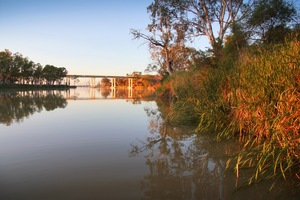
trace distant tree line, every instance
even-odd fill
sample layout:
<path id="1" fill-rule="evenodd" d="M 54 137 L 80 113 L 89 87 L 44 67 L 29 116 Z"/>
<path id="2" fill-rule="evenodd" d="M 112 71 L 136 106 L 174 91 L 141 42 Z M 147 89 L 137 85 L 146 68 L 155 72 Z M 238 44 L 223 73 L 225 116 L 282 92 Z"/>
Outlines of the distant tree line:
<path id="1" fill-rule="evenodd" d="M 30 60 L 26 57 L 19 53 L 13 53 L 6 49 L 0 52 L 0 84 L 32 84 L 36 85 L 49 84 L 47 85 L 61 84 L 61 82 L 68 72 L 65 67 L 56 67 L 52 65 L 48 65 L 48 64 L 43 67 L 40 63 L 36 63 Z"/>

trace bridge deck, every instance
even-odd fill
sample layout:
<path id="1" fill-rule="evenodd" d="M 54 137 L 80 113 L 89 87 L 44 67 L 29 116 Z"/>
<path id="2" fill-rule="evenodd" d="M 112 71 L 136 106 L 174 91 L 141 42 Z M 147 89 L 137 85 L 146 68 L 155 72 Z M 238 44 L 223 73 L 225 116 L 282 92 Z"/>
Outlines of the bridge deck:
<path id="1" fill-rule="evenodd" d="M 136 76 L 122 76 L 106 75 L 66 75 L 66 77 L 70 77 L 71 79 L 71 77 L 84 78 L 139 78 Z"/>

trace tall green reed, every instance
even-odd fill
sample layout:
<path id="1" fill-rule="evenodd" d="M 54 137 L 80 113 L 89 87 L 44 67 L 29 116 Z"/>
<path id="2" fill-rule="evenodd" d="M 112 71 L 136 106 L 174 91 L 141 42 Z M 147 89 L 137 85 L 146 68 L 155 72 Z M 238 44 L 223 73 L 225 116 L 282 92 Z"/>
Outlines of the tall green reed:
<path id="1" fill-rule="evenodd" d="M 299 177 L 300 169 L 300 89 L 299 85 L 300 63 L 300 42 L 296 40 L 287 42 L 283 45 L 274 46 L 270 49 L 263 48 L 243 54 L 236 68 L 237 73 L 229 75 L 230 77 L 229 81 L 230 89 L 226 89 L 224 101 L 230 105 L 230 114 L 231 120 L 225 130 L 219 133 L 219 137 L 229 137 L 235 134 L 239 134 L 240 139 L 244 144 L 244 150 L 237 155 L 236 164 L 237 175 L 241 168 L 245 167 L 253 169 L 253 174 L 249 181 L 251 183 L 266 178 L 273 178 L 280 174 L 284 179 L 288 176 Z"/>
<path id="2" fill-rule="evenodd" d="M 164 82 L 160 91 L 161 96 L 167 96 L 169 100 L 167 119 L 171 123 L 185 125 L 198 124 L 196 131 L 200 133 L 216 133 L 218 139 L 238 138 L 244 146 L 234 159 L 229 160 L 228 166 L 234 164 L 238 176 L 245 169 L 253 171 L 248 183 L 255 182 L 267 178 L 273 178 L 279 175 L 284 178 L 293 177 L 300 180 L 300 58 L 300 41 L 295 39 L 280 45 L 267 47 L 260 47 L 246 50 L 240 53 L 239 59 L 232 61 L 221 62 L 219 68 L 199 68 L 195 70 L 177 73 Z"/>
<path id="3" fill-rule="evenodd" d="M 195 110 L 202 93 L 203 85 L 203 81 L 206 77 L 207 69 L 203 68 L 202 69 L 186 71 L 176 73 L 170 77 L 165 81 L 163 83 L 161 87 L 158 91 L 158 94 L 165 99 L 168 104 L 168 112 L 167 117 L 169 122 L 173 124 L 180 125 L 194 125 L 198 123 L 199 116 L 197 114 Z"/>

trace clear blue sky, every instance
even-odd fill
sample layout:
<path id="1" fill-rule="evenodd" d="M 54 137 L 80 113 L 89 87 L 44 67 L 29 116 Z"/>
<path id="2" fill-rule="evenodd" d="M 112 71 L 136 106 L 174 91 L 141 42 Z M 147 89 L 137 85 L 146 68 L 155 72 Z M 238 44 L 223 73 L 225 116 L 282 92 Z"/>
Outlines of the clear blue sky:
<path id="1" fill-rule="evenodd" d="M 150 56 L 147 45 L 140 45 L 144 42 L 132 40 L 130 33 L 130 28 L 144 30 L 149 22 L 149 16 L 146 10 L 147 6 L 151 4 L 152 0 L 115 0 L 111 1 L 95 0 L 0 0 L 0 51 L 7 49 L 14 53 L 18 52 L 33 61 L 42 65 L 51 64 L 58 67 L 66 67 L 70 74 L 88 74 L 111 75 L 125 75 L 134 71 L 138 71 L 143 72 L 149 63 L 151 63 Z"/>
<path id="2" fill-rule="evenodd" d="M 0 0 L 0 51 L 7 49 L 14 53 L 19 52 L 33 61 L 42 65 L 51 64 L 58 67 L 66 67 L 70 74 L 124 75 L 136 71 L 144 72 L 148 64 L 152 63 L 147 45 L 142 45 L 144 41 L 133 41 L 130 32 L 131 28 L 138 29 L 144 31 L 150 21 L 146 8 L 151 4 L 152 0 L 71 0 Z M 199 38 L 195 47 L 198 49 L 204 49 L 210 45 L 204 38 Z M 296 3 L 299 9 L 299 0 L 295 0 Z"/>

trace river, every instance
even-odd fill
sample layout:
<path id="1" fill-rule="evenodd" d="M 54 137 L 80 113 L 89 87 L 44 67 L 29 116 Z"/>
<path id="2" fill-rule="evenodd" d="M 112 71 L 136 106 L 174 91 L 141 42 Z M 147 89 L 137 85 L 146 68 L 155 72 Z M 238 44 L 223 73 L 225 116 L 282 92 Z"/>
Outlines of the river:
<path id="1" fill-rule="evenodd" d="M 38 200 L 115 199 L 216 199 L 297 199 L 300 192 L 282 187 L 269 192 L 270 184 L 262 184 L 250 187 L 235 187 L 244 179 L 236 180 L 234 171 L 225 171 L 226 161 L 240 146 L 234 142 L 216 142 L 209 137 L 196 135 L 191 128 L 173 127 L 165 123 L 161 116 L 159 109 L 150 92 L 125 90 L 108 91 L 88 88 L 78 88 L 67 91 L 0 91 L 0 199 L 7 200 Z"/>

